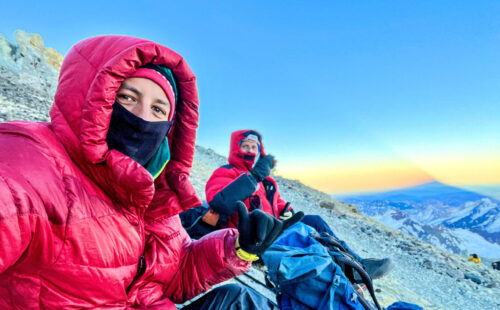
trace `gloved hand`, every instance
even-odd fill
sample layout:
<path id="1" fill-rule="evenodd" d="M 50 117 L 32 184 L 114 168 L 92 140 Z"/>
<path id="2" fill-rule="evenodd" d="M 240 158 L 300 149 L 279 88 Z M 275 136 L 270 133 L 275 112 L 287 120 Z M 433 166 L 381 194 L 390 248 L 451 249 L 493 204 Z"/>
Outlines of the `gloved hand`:
<path id="1" fill-rule="evenodd" d="M 256 189 L 256 185 L 255 181 L 253 177 L 245 174 L 241 174 L 238 178 L 234 180 L 217 193 L 209 203 L 211 209 L 212 209 L 216 212 L 225 216 L 230 216 L 237 211 L 235 202 L 239 200 L 243 201 L 249 197 L 254 193 Z"/>
<path id="2" fill-rule="evenodd" d="M 292 217 L 294 213 L 293 212 L 289 206 L 290 204 L 290 202 L 287 202 L 285 206 L 279 216 L 280 220 L 286 220 Z"/>
<path id="3" fill-rule="evenodd" d="M 292 217 L 293 215 L 294 214 L 290 211 L 285 211 L 287 212 L 283 212 L 281 215 L 280 213 L 280 220 L 286 220 Z"/>
<path id="4" fill-rule="evenodd" d="M 300 220 L 304 215 L 304 213 L 300 211 L 287 220 L 281 221 L 260 210 L 255 210 L 248 214 L 246 207 L 241 201 L 237 201 L 238 217 L 238 229 L 240 234 L 237 240 L 236 248 L 237 254 L 241 259 L 249 261 L 257 260 L 271 245 L 283 231 Z"/>
<path id="5" fill-rule="evenodd" d="M 275 160 L 273 156 L 271 155 L 267 155 L 263 157 L 260 157 L 254 167 L 250 172 L 257 182 L 260 182 L 266 178 L 270 173 L 275 164 Z"/>

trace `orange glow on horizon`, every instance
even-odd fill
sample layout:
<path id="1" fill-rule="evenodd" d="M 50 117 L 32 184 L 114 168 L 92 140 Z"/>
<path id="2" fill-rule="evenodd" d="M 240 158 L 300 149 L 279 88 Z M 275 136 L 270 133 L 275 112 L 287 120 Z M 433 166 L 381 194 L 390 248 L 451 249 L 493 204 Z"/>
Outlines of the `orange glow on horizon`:
<path id="1" fill-rule="evenodd" d="M 304 165 L 291 164 L 280 166 L 277 173 L 287 178 L 297 179 L 309 186 L 328 193 L 335 193 L 339 194 L 390 190 L 412 186 L 436 180 L 452 185 L 477 185 L 500 184 L 500 159 L 493 156 L 478 159 L 464 158 L 441 160 L 435 157 L 431 160 L 422 160 L 416 164 L 408 161 L 381 162 L 373 163 L 368 162 L 360 163 L 351 162 L 340 165 L 336 163 L 325 164 L 317 162 L 308 166 Z"/>
<path id="2" fill-rule="evenodd" d="M 311 167 L 302 167 L 298 169 L 295 167 L 281 167 L 278 172 L 285 177 L 299 180 L 309 186 L 328 193 L 347 193 L 377 191 L 399 188 L 425 183 L 435 179 L 424 171 L 411 163 L 402 162 L 393 164 L 366 164 L 354 166 L 332 167 L 327 168 Z"/>
<path id="3" fill-rule="evenodd" d="M 480 158 L 475 158 L 474 160 L 467 158 L 451 159 L 443 162 L 435 161 L 421 165 L 423 168 L 431 174 L 437 177 L 442 181 L 449 184 L 460 185 L 469 185 L 476 184 L 487 185 L 500 184 L 500 158 L 492 156 Z"/>

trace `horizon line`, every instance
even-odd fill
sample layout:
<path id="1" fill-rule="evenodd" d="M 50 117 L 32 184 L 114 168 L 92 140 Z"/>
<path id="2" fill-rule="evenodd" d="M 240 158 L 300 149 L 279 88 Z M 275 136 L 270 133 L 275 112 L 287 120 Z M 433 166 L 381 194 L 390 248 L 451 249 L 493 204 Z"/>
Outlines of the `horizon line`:
<path id="1" fill-rule="evenodd" d="M 410 186 L 396 187 L 391 188 L 382 190 L 364 191 L 340 192 L 327 192 L 327 194 L 334 196 L 340 196 L 361 195 L 365 195 L 381 193 L 411 188 L 431 183 L 436 182 L 449 186 L 456 187 L 464 190 L 473 191 L 467 188 L 480 187 L 494 187 L 492 188 L 499 187 L 500 189 L 500 183 L 490 184 L 452 184 L 441 181 L 437 179 L 429 181 L 415 184 Z M 488 195 L 476 192 L 485 196 L 492 196 Z M 494 198 L 496 197 L 491 197 Z"/>

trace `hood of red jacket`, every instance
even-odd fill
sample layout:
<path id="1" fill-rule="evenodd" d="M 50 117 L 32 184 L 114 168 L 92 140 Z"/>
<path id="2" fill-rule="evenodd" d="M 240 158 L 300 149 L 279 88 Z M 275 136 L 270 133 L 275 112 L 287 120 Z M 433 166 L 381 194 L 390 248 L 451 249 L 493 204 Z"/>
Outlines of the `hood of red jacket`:
<path id="1" fill-rule="evenodd" d="M 169 216 L 200 203 L 188 178 L 194 156 L 196 132 L 198 124 L 198 95 L 194 75 L 187 64 L 179 54 L 155 42 L 137 38 L 122 36 L 102 36 L 87 39 L 78 43 L 70 50 L 65 58 L 61 69 L 54 103 L 50 112 L 52 127 L 55 133 L 65 146 L 71 157 L 80 168 L 113 198 L 117 199 L 126 206 L 141 207 L 157 204 L 163 206 L 168 205 L 169 210 L 157 211 L 157 216 Z M 173 127 L 169 135 L 171 159 L 162 173 L 155 181 L 146 169 L 130 158 L 115 150 L 108 150 L 106 138 L 116 92 L 124 79 L 130 76 L 139 67 L 149 63 L 166 66 L 171 69 L 178 84 L 179 95 Z"/>
<path id="2" fill-rule="evenodd" d="M 230 150 L 228 160 L 229 164 L 234 167 L 238 169 L 243 170 L 250 171 L 252 168 L 256 158 L 255 154 L 243 152 L 240 149 L 240 142 L 249 135 L 252 134 L 256 135 L 258 137 L 260 144 L 260 156 L 265 156 L 264 147 L 262 141 L 262 136 L 259 132 L 255 130 L 248 130 L 240 130 L 236 131 L 231 134 L 230 146 Z"/>

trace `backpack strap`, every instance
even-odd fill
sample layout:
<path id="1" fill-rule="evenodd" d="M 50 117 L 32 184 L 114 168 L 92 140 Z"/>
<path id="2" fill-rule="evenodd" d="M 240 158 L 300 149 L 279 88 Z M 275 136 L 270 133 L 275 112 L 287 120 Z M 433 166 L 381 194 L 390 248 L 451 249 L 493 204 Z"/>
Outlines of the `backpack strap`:
<path id="1" fill-rule="evenodd" d="M 340 266 L 344 273 L 351 283 L 354 283 L 354 271 L 356 271 L 360 276 L 363 282 L 366 286 L 378 310 L 382 310 L 375 295 L 372 280 L 362 265 L 333 237 L 326 233 L 319 234 L 314 232 L 309 235 L 327 248 L 328 252 L 336 264 Z M 375 309 L 359 294 L 357 294 L 360 301 L 367 310 Z"/>
<path id="2" fill-rule="evenodd" d="M 361 277 L 363 282 L 366 286 L 378 310 L 382 310 L 376 298 L 374 290 L 372 281 L 370 277 L 366 271 L 360 263 L 354 259 L 349 255 L 345 255 L 346 253 L 341 252 L 342 256 L 335 256 L 335 260 L 340 262 L 345 266 L 349 266 L 351 270 L 356 270 Z"/>

